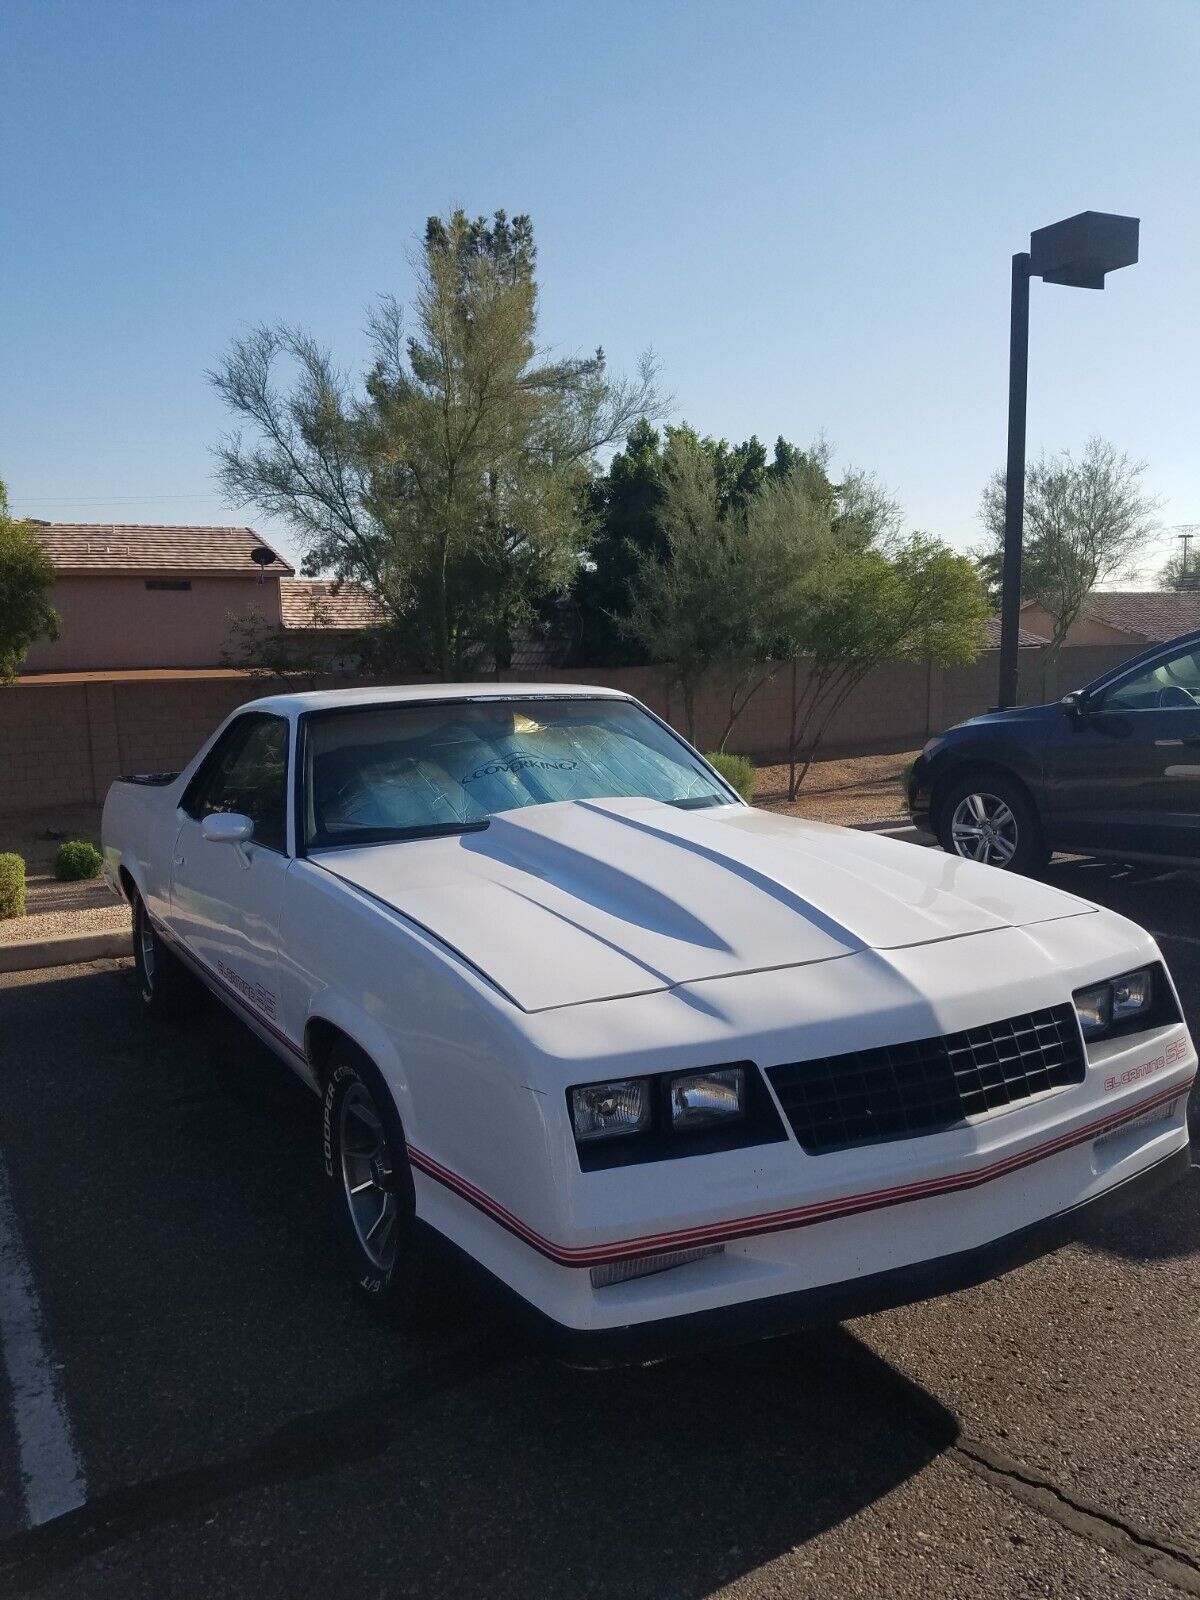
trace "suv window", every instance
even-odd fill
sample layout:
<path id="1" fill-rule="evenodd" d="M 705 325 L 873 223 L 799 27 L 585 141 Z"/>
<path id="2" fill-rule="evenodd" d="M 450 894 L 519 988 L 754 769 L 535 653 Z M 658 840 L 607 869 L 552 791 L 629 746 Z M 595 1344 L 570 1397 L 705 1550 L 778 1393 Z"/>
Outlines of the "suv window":
<path id="1" fill-rule="evenodd" d="M 1177 655 L 1161 659 L 1152 666 L 1145 667 L 1105 691 L 1101 700 L 1101 708 L 1131 710 L 1200 706 L 1200 646 L 1193 646 Z"/>
<path id="2" fill-rule="evenodd" d="M 254 841 L 274 851 L 286 851 L 286 806 L 288 739 L 288 721 L 268 714 L 251 714 L 234 722 L 211 754 L 183 799 L 183 808 L 197 821 L 212 813 L 244 814 L 254 822 Z"/>

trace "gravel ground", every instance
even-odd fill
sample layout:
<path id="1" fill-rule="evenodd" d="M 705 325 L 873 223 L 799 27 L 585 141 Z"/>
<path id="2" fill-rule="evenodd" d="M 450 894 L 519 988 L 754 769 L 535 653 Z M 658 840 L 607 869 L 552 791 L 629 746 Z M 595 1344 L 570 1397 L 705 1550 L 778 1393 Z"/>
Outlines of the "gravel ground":
<path id="1" fill-rule="evenodd" d="M 102 880 L 60 884 L 52 877 L 55 854 L 64 839 L 99 840 L 101 809 L 90 805 L 19 814 L 0 814 L 0 853 L 12 852 L 20 855 L 27 863 L 26 916 L 0 921 L 0 946 L 82 933 L 118 930 L 130 926 L 129 908 L 117 901 Z"/>
<path id="2" fill-rule="evenodd" d="M 130 908 L 116 899 L 102 880 L 61 884 L 48 876 L 27 878 L 26 916 L 0 921 L 0 946 L 88 932 L 112 931 L 130 927 Z"/>
<path id="3" fill-rule="evenodd" d="M 102 809 L 95 805 L 58 807 L 23 813 L 0 813 L 0 853 L 12 852 L 23 856 L 31 879 L 51 875 L 58 846 L 67 839 L 87 840 L 99 844 Z"/>
<path id="4" fill-rule="evenodd" d="M 894 821 L 899 824 L 908 821 L 904 802 L 903 775 L 908 764 L 918 752 L 914 751 L 814 762 L 795 803 L 787 802 L 788 766 L 780 765 L 759 767 L 756 777 L 755 804 L 772 811 L 846 826 L 871 822 Z"/>

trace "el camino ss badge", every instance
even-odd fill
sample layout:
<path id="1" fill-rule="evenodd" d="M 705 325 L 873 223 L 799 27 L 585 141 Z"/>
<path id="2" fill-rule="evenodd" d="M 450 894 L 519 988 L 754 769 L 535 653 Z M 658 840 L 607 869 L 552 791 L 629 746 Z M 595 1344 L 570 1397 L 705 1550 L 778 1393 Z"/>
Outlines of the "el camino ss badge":
<path id="1" fill-rule="evenodd" d="M 233 989 L 254 1008 L 272 1020 L 276 1018 L 276 999 L 273 993 L 260 983 L 251 983 L 218 959 L 217 970 L 223 981 Z"/>
<path id="2" fill-rule="evenodd" d="M 1106 1077 L 1103 1084 L 1106 1091 L 1112 1091 L 1155 1074 L 1185 1057 L 1187 1053 L 1187 1042 L 1181 1039 L 1172 1042 L 1163 1053 L 1142 1063 L 1127 1069 L 1122 1074 Z"/>

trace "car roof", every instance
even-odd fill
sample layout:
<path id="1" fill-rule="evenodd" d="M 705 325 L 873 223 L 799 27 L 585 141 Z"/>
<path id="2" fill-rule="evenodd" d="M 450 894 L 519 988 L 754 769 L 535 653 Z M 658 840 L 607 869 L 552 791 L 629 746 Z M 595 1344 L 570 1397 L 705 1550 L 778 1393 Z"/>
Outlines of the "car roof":
<path id="1" fill-rule="evenodd" d="M 362 708 L 419 703 L 484 701 L 541 698 L 572 698 L 628 700 L 630 696 L 622 691 L 605 687 L 575 683 L 532 683 L 508 682 L 492 684 L 476 682 L 381 686 L 309 691 L 268 696 L 243 704 L 238 711 L 268 712 L 293 718 L 306 713 L 334 709 Z"/>

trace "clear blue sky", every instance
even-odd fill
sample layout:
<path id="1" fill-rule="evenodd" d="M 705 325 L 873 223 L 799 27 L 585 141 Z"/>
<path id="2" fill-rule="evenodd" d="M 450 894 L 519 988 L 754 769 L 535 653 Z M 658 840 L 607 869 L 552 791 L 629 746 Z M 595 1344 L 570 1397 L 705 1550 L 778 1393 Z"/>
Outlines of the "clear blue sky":
<path id="1" fill-rule="evenodd" d="M 910 521 L 964 546 L 976 540 L 979 487 L 1004 454 L 1009 258 L 1034 227 L 1089 207 L 1142 217 L 1142 261 L 1099 294 L 1033 284 L 1030 449 L 1077 446 L 1094 430 L 1149 461 L 1167 523 L 1200 522 L 1197 378 L 1200 373 L 1200 4 L 1195 0 L 872 0 L 580 3 L 444 0 L 202 0 L 6 0 L 0 88 L 2 188 L 0 466 L 19 512 L 66 520 L 267 523 L 222 504 L 207 450 L 227 424 L 203 376 L 236 331 L 260 319 L 307 324 L 352 368 L 363 363 L 363 306 L 380 291 L 408 292 L 410 251 L 431 211 L 528 211 L 538 229 L 544 339 L 569 350 L 603 345 L 618 369 L 653 345 L 680 418 L 729 439 L 830 436 L 839 460 L 874 468 L 901 497 Z"/>

